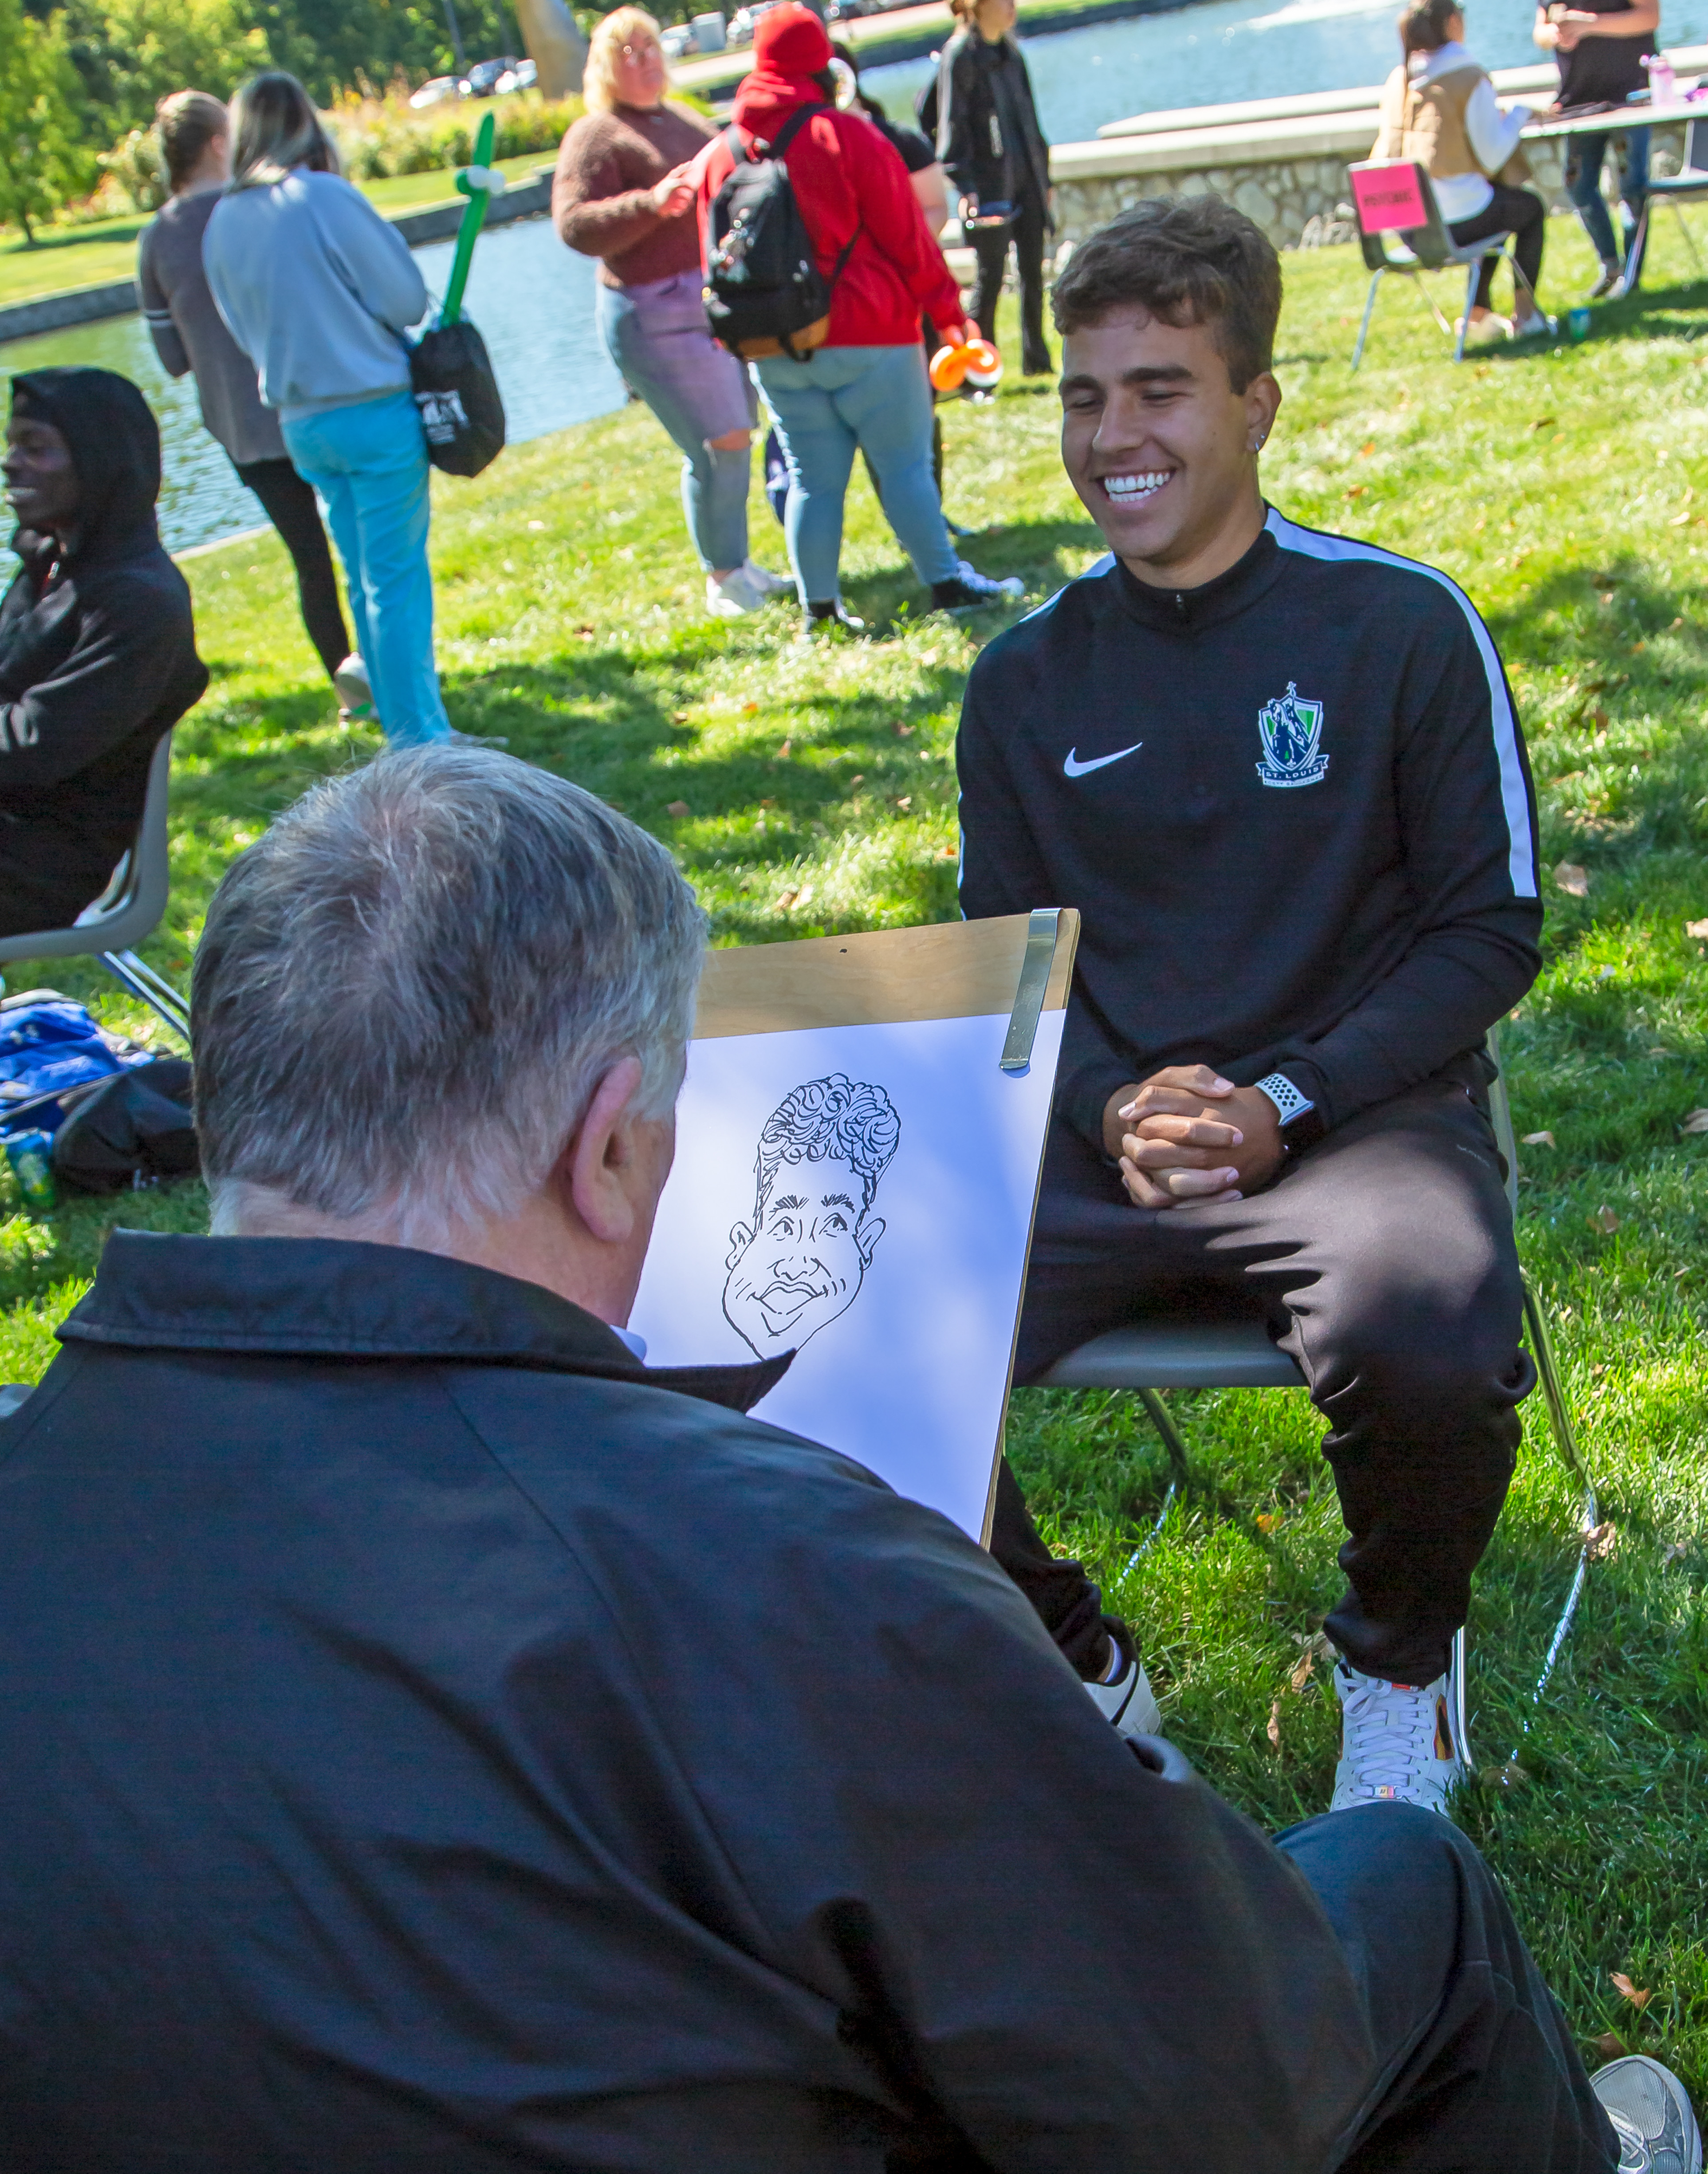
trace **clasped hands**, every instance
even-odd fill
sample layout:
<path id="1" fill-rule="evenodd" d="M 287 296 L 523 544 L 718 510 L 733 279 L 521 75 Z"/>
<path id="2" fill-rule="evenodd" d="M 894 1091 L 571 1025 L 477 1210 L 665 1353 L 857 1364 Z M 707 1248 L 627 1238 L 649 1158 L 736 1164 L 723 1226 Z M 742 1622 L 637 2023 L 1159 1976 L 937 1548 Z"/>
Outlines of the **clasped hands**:
<path id="1" fill-rule="evenodd" d="M 1129 1084 L 1109 1098 L 1104 1115 L 1104 1145 L 1119 1161 L 1123 1184 L 1133 1204 L 1156 1210 L 1234 1201 L 1272 1179 L 1284 1160 L 1278 1113 L 1267 1095 L 1257 1087 L 1238 1088 L 1207 1065 L 1167 1067 L 1145 1081 Z"/>

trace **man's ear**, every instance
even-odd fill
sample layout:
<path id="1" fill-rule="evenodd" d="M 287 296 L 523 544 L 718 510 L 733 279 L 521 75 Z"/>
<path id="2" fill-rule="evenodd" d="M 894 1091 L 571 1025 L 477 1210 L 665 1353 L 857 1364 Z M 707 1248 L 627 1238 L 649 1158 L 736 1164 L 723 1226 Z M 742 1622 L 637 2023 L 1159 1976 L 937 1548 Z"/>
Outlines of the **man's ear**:
<path id="1" fill-rule="evenodd" d="M 1242 394 L 1248 445 L 1259 449 L 1273 430 L 1283 397 L 1282 387 L 1272 371 L 1263 370 L 1253 377 Z"/>
<path id="2" fill-rule="evenodd" d="M 876 1247 L 884 1232 L 886 1226 L 884 1219 L 868 1215 L 862 1218 L 855 1234 L 863 1269 L 869 1268 Z"/>
<path id="3" fill-rule="evenodd" d="M 620 1059 L 598 1084 L 579 1127 L 566 1145 L 559 1165 L 559 1180 L 566 1187 L 576 1212 L 591 1236 L 604 1243 L 621 1244 L 631 1236 L 642 1214 L 650 1216 L 652 1203 L 637 1198 L 638 1160 L 633 1102 L 643 1073 L 640 1059 L 630 1055 Z"/>
<path id="4" fill-rule="evenodd" d="M 757 1221 L 753 1228 L 738 1220 L 732 1225 L 730 1233 L 731 1250 L 726 1260 L 726 1270 L 733 1269 L 743 1252 L 751 1245 L 757 1233 Z"/>

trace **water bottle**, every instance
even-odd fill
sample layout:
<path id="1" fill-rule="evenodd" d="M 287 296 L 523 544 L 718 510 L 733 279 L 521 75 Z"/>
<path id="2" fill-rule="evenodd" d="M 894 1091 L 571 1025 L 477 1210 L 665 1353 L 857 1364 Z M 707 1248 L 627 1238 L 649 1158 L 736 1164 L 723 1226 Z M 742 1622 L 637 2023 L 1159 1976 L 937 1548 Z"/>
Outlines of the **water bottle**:
<path id="1" fill-rule="evenodd" d="M 52 1141 L 50 1135 L 35 1129 L 7 1136 L 4 1144 L 8 1160 L 24 1204 L 36 1214 L 47 1214 L 56 1207 L 57 1193 L 51 1161 Z"/>
<path id="2" fill-rule="evenodd" d="M 1651 105 L 1656 108 L 1672 105 L 1677 101 L 1676 77 L 1672 62 L 1663 55 L 1644 56 L 1641 62 L 1649 78 Z"/>

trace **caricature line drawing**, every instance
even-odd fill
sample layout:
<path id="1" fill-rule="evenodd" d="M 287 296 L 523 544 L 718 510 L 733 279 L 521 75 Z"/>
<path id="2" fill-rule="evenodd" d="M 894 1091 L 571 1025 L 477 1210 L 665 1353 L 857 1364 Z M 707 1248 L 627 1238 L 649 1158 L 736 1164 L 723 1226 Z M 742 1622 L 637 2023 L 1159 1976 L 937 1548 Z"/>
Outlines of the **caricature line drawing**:
<path id="1" fill-rule="evenodd" d="M 899 1145 L 901 1120 L 884 1088 L 837 1073 L 797 1085 L 778 1104 L 761 1130 L 755 1161 L 756 1194 L 753 1220 L 732 1226 L 722 1305 L 726 1318 L 756 1355 L 765 1359 L 797 1350 L 854 1304 L 886 1224 L 872 1212 L 878 1187 Z"/>

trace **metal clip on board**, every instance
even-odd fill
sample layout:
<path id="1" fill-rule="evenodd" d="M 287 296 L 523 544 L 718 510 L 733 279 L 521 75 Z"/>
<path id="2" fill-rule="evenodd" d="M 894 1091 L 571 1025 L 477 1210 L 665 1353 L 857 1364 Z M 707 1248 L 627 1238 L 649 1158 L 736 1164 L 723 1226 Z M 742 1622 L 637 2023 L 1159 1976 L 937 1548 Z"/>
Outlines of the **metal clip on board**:
<path id="1" fill-rule="evenodd" d="M 1027 938 L 1008 1031 L 999 1065 L 1005 1073 L 1020 1075 L 1028 1070 L 1053 960 L 1059 928 L 1060 909 L 1034 909 L 1030 915 Z"/>

